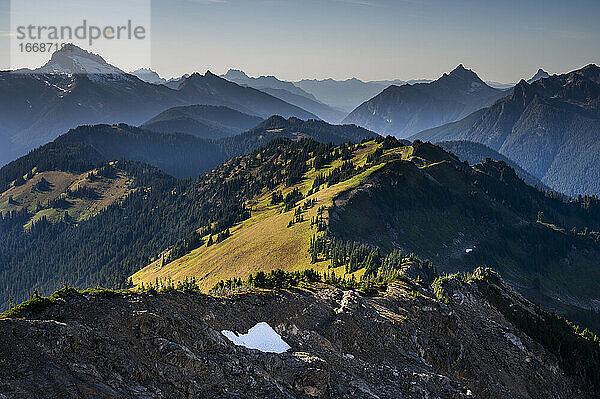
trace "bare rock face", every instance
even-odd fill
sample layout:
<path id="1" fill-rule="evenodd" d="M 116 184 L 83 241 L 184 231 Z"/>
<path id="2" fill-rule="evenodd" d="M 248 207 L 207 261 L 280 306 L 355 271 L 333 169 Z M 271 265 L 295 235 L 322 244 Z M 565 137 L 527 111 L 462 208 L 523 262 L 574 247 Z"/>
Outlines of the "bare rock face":
<path id="1" fill-rule="evenodd" d="M 446 285 L 447 303 L 436 300 L 431 289 L 403 282 L 389 284 L 387 292 L 375 297 L 365 297 L 325 285 L 314 285 L 290 291 L 263 291 L 218 298 L 196 293 L 134 293 L 115 296 L 72 296 L 36 314 L 26 314 L 24 318 L 0 319 L 0 398 L 394 398 L 590 398 L 594 396 L 564 374 L 553 355 L 514 326 L 484 298 L 476 284 Z M 221 334 L 222 329 L 245 333 L 258 322 L 267 322 L 292 348 L 285 353 L 266 353 L 235 345 Z"/>

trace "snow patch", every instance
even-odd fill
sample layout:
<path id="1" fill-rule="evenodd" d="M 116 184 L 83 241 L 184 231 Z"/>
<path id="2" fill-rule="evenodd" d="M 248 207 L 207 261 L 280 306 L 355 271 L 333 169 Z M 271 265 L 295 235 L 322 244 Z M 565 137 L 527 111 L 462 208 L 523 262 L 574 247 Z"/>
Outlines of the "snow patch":
<path id="1" fill-rule="evenodd" d="M 79 67 L 87 73 L 90 74 L 94 73 L 99 74 L 118 74 L 122 72 L 118 69 L 108 64 L 103 65 L 98 62 L 87 57 L 77 56 L 73 56 L 72 58 Z"/>
<path id="2" fill-rule="evenodd" d="M 247 334 L 236 335 L 233 331 L 226 330 L 220 331 L 223 335 L 236 345 L 245 347 L 249 349 L 256 349 L 262 352 L 279 353 L 285 352 L 291 348 L 266 322 L 258 322 L 255 326 L 248 330 Z"/>

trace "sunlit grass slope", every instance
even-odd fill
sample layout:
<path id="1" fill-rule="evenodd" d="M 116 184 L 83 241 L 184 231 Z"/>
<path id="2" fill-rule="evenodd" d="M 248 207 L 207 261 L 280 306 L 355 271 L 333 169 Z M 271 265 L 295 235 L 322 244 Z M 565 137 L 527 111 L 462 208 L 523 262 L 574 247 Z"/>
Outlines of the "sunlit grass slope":
<path id="1" fill-rule="evenodd" d="M 306 173 L 303 180 L 297 185 L 290 187 L 281 186 L 272 191 L 266 191 L 252 202 L 252 217 L 230 229 L 231 236 L 220 243 L 209 246 L 204 245 L 188 254 L 164 266 L 161 258 L 134 274 L 132 280 L 134 284 L 154 283 L 156 279 L 178 281 L 194 276 L 202 290 L 208 291 L 220 280 L 237 277 L 245 279 L 251 273 L 281 269 L 288 271 L 293 271 L 311 268 L 323 271 L 329 268 L 330 260 L 322 261 L 312 264 L 308 251 L 311 239 L 318 234 L 316 226 L 311 226 L 311 218 L 316 217 L 319 208 L 331 206 L 335 197 L 342 192 L 358 186 L 368 176 L 384 164 L 376 165 L 349 179 L 323 189 L 303 199 L 297 205 L 302 205 L 305 201 L 315 199 L 317 204 L 302 213 L 304 221 L 288 227 L 288 223 L 294 218 L 294 209 L 284 213 L 284 204 L 271 205 L 272 192 L 281 190 L 283 197 L 297 187 L 305 196 L 311 188 L 315 177 L 319 174 L 325 175 L 343 163 L 339 159 L 317 171 L 313 168 Z M 352 163 L 359 167 L 365 165 L 367 156 L 382 145 L 371 141 L 353 153 Z M 387 151 L 397 153 L 398 158 L 407 152 L 407 146 Z M 344 273 L 343 267 L 334 271 L 339 275 Z"/>
<path id="2" fill-rule="evenodd" d="M 118 168 L 118 162 L 113 162 L 116 172 L 115 176 L 111 177 L 98 176 L 96 169 L 79 174 L 60 171 L 51 171 L 37 172 L 33 170 L 31 174 L 22 185 L 12 187 L 0 194 L 0 213 L 5 213 L 27 209 L 32 216 L 24 227 L 28 228 L 31 224 L 44 217 L 54 223 L 67 215 L 74 221 L 81 221 L 94 216 L 116 201 L 123 199 L 132 190 L 133 178 Z M 78 196 L 70 195 L 70 193 L 84 187 L 94 193 L 93 197 Z M 94 173 L 94 179 L 89 178 Z"/>

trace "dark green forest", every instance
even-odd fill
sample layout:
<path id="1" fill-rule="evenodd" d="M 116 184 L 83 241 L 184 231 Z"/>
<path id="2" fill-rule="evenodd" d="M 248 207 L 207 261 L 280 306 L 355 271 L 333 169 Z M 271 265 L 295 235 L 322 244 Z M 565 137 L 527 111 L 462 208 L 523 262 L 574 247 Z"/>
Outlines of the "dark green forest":
<path id="1" fill-rule="evenodd" d="M 136 191 L 119 204 L 114 204 L 94 218 L 76 224 L 66 219 L 54 224 L 44 219 L 37 222 L 28 230 L 23 229 L 24 222 L 31 217 L 26 210 L 9 214 L 0 219 L 0 232 L 5 243 L 0 248 L 0 292 L 4 293 L 0 301 L 4 308 L 10 300 L 17 302 L 27 297 L 30 290 L 36 287 L 43 292 L 52 292 L 63 279 L 79 287 L 100 285 L 110 287 L 125 287 L 129 275 L 148 263 L 164 249 L 172 247 L 183 253 L 201 244 L 193 232 L 198 229 L 217 236 L 236 223 L 248 217 L 251 211 L 244 204 L 265 189 L 272 189 L 286 180 L 299 164 L 306 163 L 312 155 L 332 147 L 310 140 L 277 139 L 248 155 L 233 158 L 199 179 L 176 179 L 149 165 L 131 161 L 120 161 L 119 167 L 134 177 Z M 80 168 L 79 162 L 61 159 L 60 151 L 46 153 L 46 165 L 67 165 L 66 169 Z"/>
<path id="2" fill-rule="evenodd" d="M 559 194 L 529 186 L 504 162 L 489 160 L 472 167 L 431 144 L 415 142 L 413 156 L 436 162 L 431 167 L 420 168 L 413 163 L 399 160 L 388 161 L 384 167 L 372 174 L 364 190 L 356 190 L 345 202 L 344 206 L 330 209 L 330 235 L 343 242 L 359 242 L 371 247 L 380 247 L 382 255 L 398 249 L 431 261 L 442 272 L 466 271 L 481 266 L 490 266 L 511 279 L 529 299 L 580 322 L 600 328 L 598 313 L 593 311 L 589 302 L 574 307 L 554 298 L 557 294 L 585 298 L 594 298 L 600 288 L 598 283 L 600 276 L 600 202 L 594 195 L 568 199 Z"/>

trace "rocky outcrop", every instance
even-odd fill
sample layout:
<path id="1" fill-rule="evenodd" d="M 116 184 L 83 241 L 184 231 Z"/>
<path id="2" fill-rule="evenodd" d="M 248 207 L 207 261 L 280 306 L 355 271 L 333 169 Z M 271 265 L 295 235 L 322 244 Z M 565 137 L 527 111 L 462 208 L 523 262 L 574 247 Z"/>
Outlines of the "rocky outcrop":
<path id="1" fill-rule="evenodd" d="M 586 398 L 594 396 L 564 373 L 554 356 L 512 324 L 487 300 L 477 284 L 458 281 L 444 283 L 443 293 L 449 300 L 437 300 L 431 288 L 406 281 L 389 284 L 386 292 L 374 297 L 366 297 L 321 284 L 285 291 L 259 291 L 224 297 L 214 297 L 196 293 L 127 293 L 114 296 L 78 294 L 59 299 L 38 313 L 25 312 L 17 318 L 0 319 L 0 397 L 13 398 L 197 398 L 490 398 Z M 235 345 L 221 334 L 222 329 L 244 333 L 258 322 L 267 322 L 292 348 L 283 354 L 262 352 Z"/>

